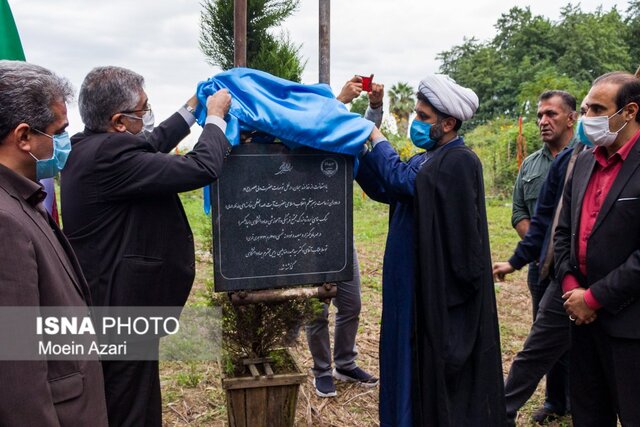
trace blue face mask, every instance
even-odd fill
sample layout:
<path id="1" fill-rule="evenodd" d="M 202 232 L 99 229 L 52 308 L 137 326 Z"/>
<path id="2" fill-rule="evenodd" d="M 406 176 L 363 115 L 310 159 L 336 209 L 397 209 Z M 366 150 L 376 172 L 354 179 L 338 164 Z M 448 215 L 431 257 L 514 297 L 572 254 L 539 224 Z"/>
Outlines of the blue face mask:
<path id="1" fill-rule="evenodd" d="M 593 144 L 587 137 L 584 131 L 582 118 L 580 118 L 578 122 L 577 129 L 577 134 L 580 142 L 586 146 L 591 147 L 593 146 Z"/>
<path id="2" fill-rule="evenodd" d="M 414 119 L 410 128 L 410 136 L 411 140 L 416 147 L 422 148 L 428 151 L 432 149 L 436 145 L 437 141 L 431 139 L 430 134 L 432 124 L 424 122 Z"/>
<path id="3" fill-rule="evenodd" d="M 53 140 L 53 153 L 51 159 L 37 159 L 32 153 L 28 153 L 36 160 L 36 179 L 39 180 L 54 177 L 59 171 L 63 169 L 71 151 L 71 145 L 70 138 L 67 132 L 55 135 L 49 135 L 34 128 L 33 130 L 43 135 L 47 136 Z"/>

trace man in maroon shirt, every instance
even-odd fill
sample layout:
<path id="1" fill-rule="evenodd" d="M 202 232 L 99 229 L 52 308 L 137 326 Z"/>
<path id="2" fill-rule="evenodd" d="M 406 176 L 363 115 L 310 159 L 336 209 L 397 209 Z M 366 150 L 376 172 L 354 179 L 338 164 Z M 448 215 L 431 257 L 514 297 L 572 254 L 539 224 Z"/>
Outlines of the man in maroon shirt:
<path id="1" fill-rule="evenodd" d="M 640 362 L 640 233 L 640 145 L 636 142 L 640 135 L 640 80 L 628 73 L 614 72 L 596 78 L 586 98 L 587 113 L 581 120 L 586 135 L 596 148 L 579 154 L 573 176 L 565 188 L 562 211 L 555 236 L 556 278 L 562 284 L 567 315 L 573 320 L 570 387 L 572 413 L 575 426 L 616 426 L 618 416 L 622 425 L 640 425 Z"/>

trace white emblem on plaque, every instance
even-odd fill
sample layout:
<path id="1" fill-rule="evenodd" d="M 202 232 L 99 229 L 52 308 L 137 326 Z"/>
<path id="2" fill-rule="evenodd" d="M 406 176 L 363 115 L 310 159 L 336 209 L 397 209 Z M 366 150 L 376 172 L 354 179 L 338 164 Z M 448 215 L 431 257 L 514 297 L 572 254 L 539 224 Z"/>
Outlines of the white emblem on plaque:
<path id="1" fill-rule="evenodd" d="M 336 160 L 331 158 L 326 158 L 328 159 L 323 160 L 321 164 L 321 170 L 326 176 L 330 177 L 336 174 L 338 170 L 338 164 Z"/>

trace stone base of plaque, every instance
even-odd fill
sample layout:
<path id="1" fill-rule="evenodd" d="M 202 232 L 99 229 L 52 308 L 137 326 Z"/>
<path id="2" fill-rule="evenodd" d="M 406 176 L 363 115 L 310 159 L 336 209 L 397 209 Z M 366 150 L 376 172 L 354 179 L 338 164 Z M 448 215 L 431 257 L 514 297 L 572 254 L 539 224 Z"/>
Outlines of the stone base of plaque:
<path id="1" fill-rule="evenodd" d="M 284 359 L 286 358 L 284 365 L 289 367 L 291 372 L 286 373 L 276 372 L 272 369 L 273 360 L 269 358 L 259 359 L 243 359 L 242 364 L 246 366 L 247 376 L 235 377 L 223 377 L 222 386 L 226 393 L 228 419 L 231 427 L 290 427 L 294 425 L 295 416 L 299 387 L 306 379 L 307 375 L 302 372 L 292 355 L 286 349 L 281 351 Z"/>

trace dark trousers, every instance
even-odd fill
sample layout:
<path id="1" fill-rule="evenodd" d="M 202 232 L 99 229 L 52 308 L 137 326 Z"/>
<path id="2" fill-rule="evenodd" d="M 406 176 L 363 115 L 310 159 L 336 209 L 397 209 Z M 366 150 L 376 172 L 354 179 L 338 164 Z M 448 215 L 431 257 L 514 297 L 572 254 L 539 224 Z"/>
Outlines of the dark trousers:
<path id="1" fill-rule="evenodd" d="M 109 427 L 162 427 L 162 405 L 159 375 L 159 362 L 155 360 L 141 360 L 139 361 L 103 361 L 102 365 L 103 369 Z M 135 344 L 130 342 L 128 350 L 135 350 Z"/>
<path id="2" fill-rule="evenodd" d="M 610 336 L 604 332 L 598 320 L 591 324 L 572 327 L 571 378 L 570 376 L 572 414 L 574 427 L 613 427 L 617 426 L 616 413 L 619 417 L 622 426 L 640 426 L 640 340 L 616 338 Z"/>
<path id="3" fill-rule="evenodd" d="M 540 303 L 544 295 L 545 289 L 539 282 L 539 265 L 535 262 L 533 262 L 528 265 L 527 283 L 531 296 L 533 321 L 535 321 L 539 308 Z"/>
<path id="4" fill-rule="evenodd" d="M 570 347 L 570 321 L 563 307 L 562 291 L 558 283 L 553 281 L 547 287 L 540 301 L 537 315 L 522 350 L 515 357 L 505 384 L 505 390 L 507 414 L 510 419 L 515 419 L 517 412 L 533 394 L 543 376 L 547 374 L 547 390 L 545 404 L 545 408 L 553 412 L 562 413 L 568 410 L 568 351 Z"/>

